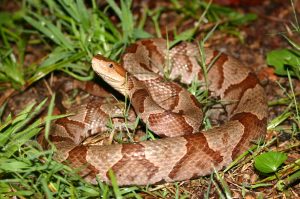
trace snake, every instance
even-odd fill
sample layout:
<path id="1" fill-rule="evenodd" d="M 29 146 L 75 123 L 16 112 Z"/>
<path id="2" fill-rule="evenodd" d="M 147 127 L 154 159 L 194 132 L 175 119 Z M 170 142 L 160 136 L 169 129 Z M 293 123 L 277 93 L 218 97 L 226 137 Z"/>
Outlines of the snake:
<path id="1" fill-rule="evenodd" d="M 92 58 L 92 67 L 95 72 L 114 89 L 128 99 L 134 110 L 129 116 L 133 120 L 137 116 L 148 129 L 156 135 L 156 139 L 130 143 L 121 143 L 105 145 L 81 144 L 85 139 L 100 132 L 109 130 L 107 123 L 124 115 L 124 111 L 117 106 L 114 98 L 97 98 L 69 110 L 77 114 L 56 120 L 51 128 L 50 140 L 54 143 L 57 149 L 55 160 L 69 164 L 73 168 L 79 168 L 79 174 L 92 183 L 97 183 L 97 179 L 106 183 L 110 183 L 111 172 L 115 175 L 117 182 L 120 186 L 158 184 L 195 179 L 212 173 L 225 167 L 246 150 L 258 139 L 264 138 L 267 127 L 268 110 L 266 94 L 257 77 L 253 71 L 238 60 L 226 54 L 207 47 L 200 48 L 196 43 L 188 42 L 181 42 L 171 47 L 169 46 L 170 42 L 161 38 L 139 40 L 128 46 L 118 62 L 109 59 L 99 54 Z M 203 116 L 202 105 L 193 94 L 185 88 L 197 81 L 199 85 L 205 84 L 210 97 L 220 100 L 226 119 L 222 124 L 203 130 Z M 94 93 L 107 95 L 103 89 L 97 89 Z M 96 89 L 91 86 L 90 90 Z"/>

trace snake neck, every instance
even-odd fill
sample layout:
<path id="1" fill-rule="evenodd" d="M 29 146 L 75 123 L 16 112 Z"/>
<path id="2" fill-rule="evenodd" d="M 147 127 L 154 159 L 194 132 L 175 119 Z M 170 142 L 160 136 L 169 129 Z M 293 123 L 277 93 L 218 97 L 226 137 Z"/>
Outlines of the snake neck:
<path id="1" fill-rule="evenodd" d="M 126 97 L 130 96 L 129 95 L 129 92 L 128 83 L 126 79 L 124 79 L 124 81 L 118 88 L 113 86 L 111 87 L 113 87 L 119 92 Z"/>

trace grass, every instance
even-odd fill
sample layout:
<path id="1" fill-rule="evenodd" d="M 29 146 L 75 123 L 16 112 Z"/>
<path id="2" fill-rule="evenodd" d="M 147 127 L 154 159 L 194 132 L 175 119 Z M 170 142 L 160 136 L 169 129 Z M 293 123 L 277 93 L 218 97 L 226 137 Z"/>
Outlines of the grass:
<path id="1" fill-rule="evenodd" d="M 162 8 L 154 10 L 147 9 L 137 21 L 131 10 L 131 1 L 120 0 L 120 6 L 111 0 L 107 0 L 107 6 L 99 11 L 95 0 L 88 2 L 88 7 L 82 0 L 56 1 L 45 1 L 23 0 L 19 11 L 12 13 L 0 12 L 0 24 L 1 42 L 0 53 L 0 88 L 6 95 L 1 96 L 3 104 L 0 108 L 0 197 L 5 198 L 16 196 L 20 198 L 34 197 L 61 198 L 141 198 L 145 195 L 161 198 L 169 197 L 174 198 L 190 198 L 192 194 L 180 182 L 166 185 L 119 188 L 112 173 L 109 173 L 113 183 L 111 187 L 99 181 L 99 185 L 91 185 L 80 178 L 73 169 L 52 159 L 54 148 L 44 152 L 35 139 L 44 127 L 46 136 L 49 131 L 51 121 L 65 115 L 52 116 L 55 96 L 40 103 L 27 105 L 22 112 L 15 116 L 9 115 L 4 118 L 4 112 L 7 100 L 9 96 L 32 87 L 36 83 L 56 71 L 60 71 L 82 81 L 88 81 L 94 79 L 94 74 L 90 66 L 90 60 L 94 54 L 100 53 L 117 61 L 127 45 L 139 39 L 153 36 L 144 30 L 147 17 L 151 19 L 156 32 L 156 36 L 161 36 L 162 32 L 159 26 L 160 17 L 170 8 Z M 204 44 L 215 30 L 219 30 L 238 36 L 242 42 L 242 37 L 239 33 L 237 25 L 253 20 L 255 15 L 243 15 L 233 10 L 208 3 L 187 0 L 183 1 L 171 0 L 172 6 L 171 10 L 182 14 L 182 21 L 192 18 L 197 22 L 195 27 L 182 32 L 174 31 L 175 36 L 170 46 L 174 45 L 182 40 L 192 40 L 199 30 L 204 31 L 207 35 L 198 45 L 202 53 Z M 232 191 L 226 181 L 226 176 L 229 170 L 240 168 L 252 161 L 257 154 L 269 150 L 270 146 L 276 142 L 276 138 L 260 147 L 255 146 L 243 154 L 224 171 L 196 181 L 207 186 L 204 198 L 210 198 L 210 192 L 214 186 L 220 198 L 232 198 Z M 269 103 L 271 107 L 280 105 L 287 108 L 284 112 L 269 122 L 268 130 L 277 131 L 289 131 L 293 137 L 299 129 L 299 115 L 297 99 L 298 93 L 294 92 L 291 76 L 288 75 L 290 89 L 281 88 L 286 92 L 286 97 Z M 278 180 L 279 190 L 286 190 L 290 182 L 299 179 L 299 159 L 295 162 L 288 163 L 280 170 L 253 185 L 243 185 L 244 194 L 258 187 L 274 186 L 274 180 Z M 44 46 L 45 52 L 40 60 L 34 63 L 27 64 L 25 60 L 26 46 Z M 210 106 L 212 102 L 207 99 L 208 93 L 206 89 L 199 90 L 200 84 L 195 81 L 189 89 L 201 101 Z M 37 117 L 38 113 L 45 110 L 49 113 L 43 118 Z M 299 143 L 295 142 L 287 150 L 299 147 Z M 204 127 L 209 128 L 210 122 L 207 118 Z M 201 53 L 202 63 L 205 63 L 205 54 Z M 115 16 L 116 20 L 111 22 L 111 16 Z M 205 72 L 210 66 L 203 66 Z M 149 132 L 148 137 L 155 137 Z"/>

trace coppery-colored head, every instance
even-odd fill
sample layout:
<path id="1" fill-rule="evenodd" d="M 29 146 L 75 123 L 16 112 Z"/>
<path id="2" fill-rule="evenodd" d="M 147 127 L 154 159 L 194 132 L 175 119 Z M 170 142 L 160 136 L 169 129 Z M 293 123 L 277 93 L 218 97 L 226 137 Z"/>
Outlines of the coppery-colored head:
<path id="1" fill-rule="evenodd" d="M 101 55 L 97 55 L 92 58 L 92 67 L 93 69 L 100 77 L 114 88 L 120 92 L 124 95 L 127 95 L 126 90 L 126 70 L 119 64 Z"/>

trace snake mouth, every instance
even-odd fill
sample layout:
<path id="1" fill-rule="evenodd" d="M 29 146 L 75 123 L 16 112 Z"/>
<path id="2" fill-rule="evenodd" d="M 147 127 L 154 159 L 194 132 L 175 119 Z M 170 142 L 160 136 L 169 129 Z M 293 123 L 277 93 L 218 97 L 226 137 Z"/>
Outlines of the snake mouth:
<path id="1" fill-rule="evenodd" d="M 103 73 L 100 73 L 95 71 L 99 76 L 113 88 L 120 92 L 121 93 L 125 96 L 128 95 L 127 92 L 127 87 L 126 87 L 127 85 L 125 79 L 126 78 L 121 78 L 117 79 Z"/>
<path id="2" fill-rule="evenodd" d="M 120 80 L 115 79 L 117 78 L 113 78 L 110 76 L 102 73 L 96 72 L 98 75 L 108 83 L 120 83 L 123 81 Z"/>

